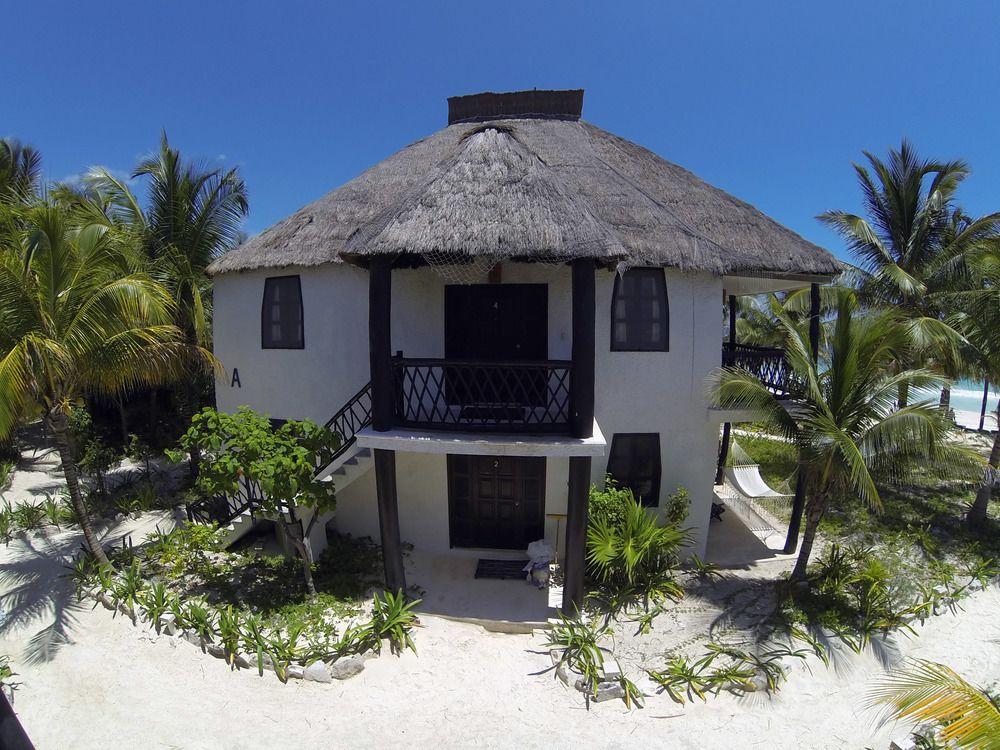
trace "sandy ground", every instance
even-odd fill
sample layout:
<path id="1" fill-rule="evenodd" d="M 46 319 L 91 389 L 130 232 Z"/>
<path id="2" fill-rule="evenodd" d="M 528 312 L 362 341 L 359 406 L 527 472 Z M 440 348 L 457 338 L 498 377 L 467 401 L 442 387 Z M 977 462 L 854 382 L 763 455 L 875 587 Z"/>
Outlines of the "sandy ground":
<path id="1" fill-rule="evenodd" d="M 661 695 L 648 698 L 645 709 L 628 711 L 620 701 L 596 705 L 587 713 L 580 696 L 552 678 L 540 635 L 494 635 L 478 627 L 428 616 L 415 636 L 420 655 L 382 656 L 352 680 L 326 685 L 293 681 L 284 686 L 270 673 L 236 672 L 187 643 L 166 636 L 156 637 L 105 610 L 75 603 L 59 565 L 77 549 L 79 538 L 68 532 L 23 536 L 0 550 L 0 587 L 4 620 L 0 630 L 0 650 L 11 655 L 20 683 L 13 705 L 39 750 L 69 748 L 273 748 L 320 743 L 329 747 L 371 746 L 392 739 L 417 747 L 541 747 L 610 748 L 639 746 L 697 748 L 769 747 L 830 748 L 886 747 L 890 736 L 905 733 L 900 728 L 875 730 L 873 716 L 861 708 L 863 694 L 881 668 L 873 656 L 842 658 L 829 670 L 816 660 L 796 668 L 779 696 L 737 699 L 727 695 L 682 708 Z M 1000 593 L 992 589 L 969 599 L 961 615 L 936 617 L 914 638 L 900 642 L 902 654 L 944 661 L 974 682 L 1000 679 Z M 705 628 L 711 615 L 693 599 L 677 614 L 657 622 L 657 629 Z M 126 522 L 106 532 L 115 537 L 139 527 L 137 538 L 153 525 L 170 523 L 164 514 Z M 749 577 L 766 575 L 752 569 L 738 575 Z"/>

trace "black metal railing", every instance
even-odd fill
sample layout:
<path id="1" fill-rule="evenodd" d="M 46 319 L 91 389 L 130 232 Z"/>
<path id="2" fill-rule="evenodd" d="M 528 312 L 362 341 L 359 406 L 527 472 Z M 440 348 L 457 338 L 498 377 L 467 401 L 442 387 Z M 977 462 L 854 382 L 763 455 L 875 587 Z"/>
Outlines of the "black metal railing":
<path id="1" fill-rule="evenodd" d="M 571 429 L 570 362 L 561 360 L 496 362 L 473 360 L 427 359 L 403 358 L 398 356 L 393 359 L 394 409 L 395 422 L 401 426 L 434 429 L 458 429 L 475 431 L 569 433 Z"/>
<path id="2" fill-rule="evenodd" d="M 787 393 L 790 373 L 783 349 L 775 347 L 767 347 L 744 344 L 737 344 L 733 347 L 729 344 L 724 344 L 722 352 L 722 365 L 729 367 L 738 367 L 746 370 L 757 377 L 771 390 L 777 394 L 782 395 Z"/>
<path id="3" fill-rule="evenodd" d="M 188 520 L 193 523 L 215 523 L 223 527 L 248 510 L 252 518 L 255 517 L 264 493 L 257 482 L 241 479 L 238 484 L 238 489 L 233 496 L 221 494 L 192 503 L 188 504 L 186 509 Z"/>
<path id="4" fill-rule="evenodd" d="M 326 428 L 339 434 L 341 439 L 340 446 L 331 458 L 331 462 L 347 452 L 356 441 L 357 433 L 364 427 L 370 424 L 372 420 L 372 385 L 370 381 L 346 403 L 325 425 Z M 326 467 L 317 467 L 321 469 Z"/>

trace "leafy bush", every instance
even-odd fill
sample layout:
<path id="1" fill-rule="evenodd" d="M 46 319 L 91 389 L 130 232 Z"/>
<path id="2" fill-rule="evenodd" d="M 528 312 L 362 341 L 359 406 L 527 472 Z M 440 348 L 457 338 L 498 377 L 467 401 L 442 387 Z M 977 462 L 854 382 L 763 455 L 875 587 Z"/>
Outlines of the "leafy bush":
<path id="1" fill-rule="evenodd" d="M 649 512 L 630 496 L 626 506 L 624 521 L 621 526 L 615 526 L 606 519 L 598 518 L 592 520 L 588 528 L 587 557 L 591 572 L 602 590 L 614 604 L 613 610 L 625 609 L 631 601 L 641 600 L 647 611 L 651 600 L 655 602 L 679 598 L 684 594 L 675 577 L 680 549 L 689 541 L 689 532 L 672 525 L 660 525 L 654 514 Z"/>
<path id="2" fill-rule="evenodd" d="M 619 485 L 609 474 L 605 480 L 605 486 L 602 490 L 592 484 L 589 490 L 588 515 L 590 523 L 605 523 L 613 528 L 620 528 L 624 525 L 629 505 L 635 501 L 631 489 Z"/>
<path id="3" fill-rule="evenodd" d="M 680 527 L 688 517 L 690 505 L 690 500 L 688 491 L 681 485 L 675 492 L 668 495 L 663 508 L 663 518 L 665 523 Z"/>

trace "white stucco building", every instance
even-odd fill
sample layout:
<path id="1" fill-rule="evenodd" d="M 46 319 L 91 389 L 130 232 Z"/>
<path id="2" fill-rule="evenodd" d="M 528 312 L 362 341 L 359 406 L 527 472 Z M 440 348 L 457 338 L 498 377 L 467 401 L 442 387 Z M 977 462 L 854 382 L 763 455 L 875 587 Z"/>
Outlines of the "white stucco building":
<path id="1" fill-rule="evenodd" d="M 838 269 L 831 255 L 675 165 L 580 120 L 582 92 L 532 92 L 452 98 L 448 127 L 400 152 L 223 257 L 213 266 L 215 353 L 226 369 L 216 383 L 218 408 L 230 411 L 244 404 L 278 419 L 328 421 L 345 436 L 345 450 L 325 473 L 337 486 L 336 528 L 383 541 L 389 585 L 402 584 L 399 539 L 427 551 L 477 555 L 485 549 L 520 549 L 541 536 L 562 549 L 567 607 L 581 597 L 587 487 L 611 473 L 654 511 L 681 485 L 689 491 L 696 552 L 703 551 L 709 529 L 720 423 L 728 416 L 709 407 L 704 381 L 723 359 L 724 297 L 820 284 Z M 744 347 L 730 355 L 753 367 L 769 356 Z"/>

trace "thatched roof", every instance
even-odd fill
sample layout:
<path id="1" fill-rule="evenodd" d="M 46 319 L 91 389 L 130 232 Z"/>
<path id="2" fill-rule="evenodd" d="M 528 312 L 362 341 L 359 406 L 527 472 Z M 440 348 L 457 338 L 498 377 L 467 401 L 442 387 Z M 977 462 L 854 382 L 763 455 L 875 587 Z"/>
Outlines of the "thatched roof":
<path id="1" fill-rule="evenodd" d="M 576 118 L 507 117 L 503 120 L 455 123 L 407 147 L 220 258 L 209 270 L 213 273 L 290 266 L 309 266 L 345 260 L 360 261 L 373 254 L 504 256 L 553 260 L 589 257 L 612 263 L 619 261 L 716 273 L 831 274 L 841 270 L 833 256 L 748 205 L 641 147 Z"/>

